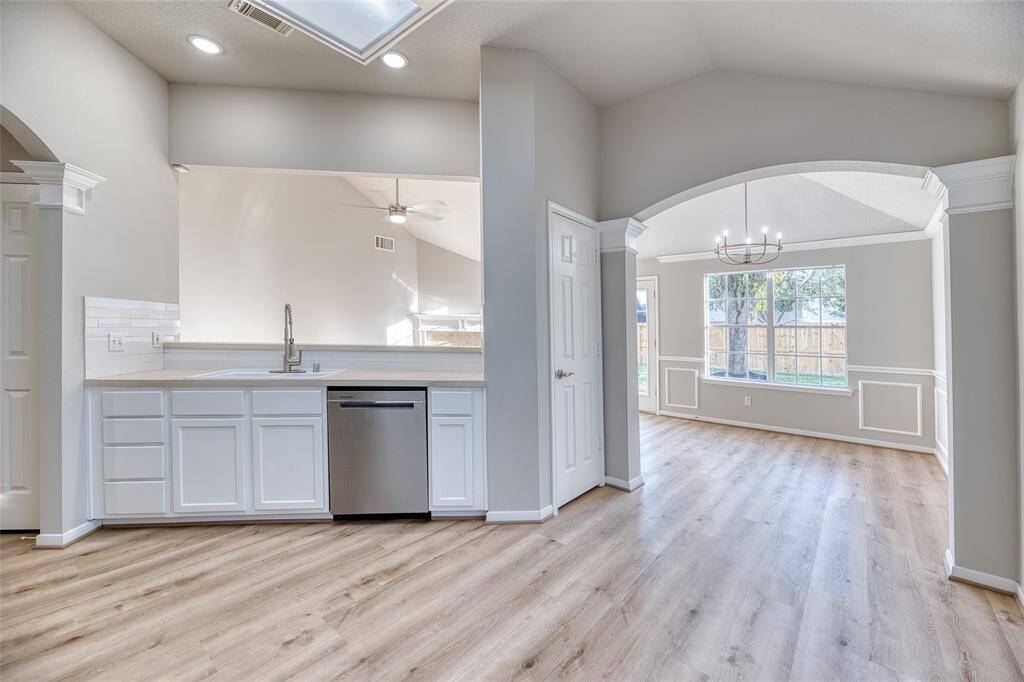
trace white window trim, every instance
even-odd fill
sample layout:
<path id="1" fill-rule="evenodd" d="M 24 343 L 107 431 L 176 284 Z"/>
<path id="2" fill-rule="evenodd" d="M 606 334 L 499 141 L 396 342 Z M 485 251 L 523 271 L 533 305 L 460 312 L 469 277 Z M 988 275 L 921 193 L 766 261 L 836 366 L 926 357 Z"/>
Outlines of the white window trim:
<path id="1" fill-rule="evenodd" d="M 836 387 L 780 383 L 774 381 L 776 356 L 774 332 L 777 327 L 774 322 L 774 287 L 770 274 L 789 270 L 818 270 L 841 267 L 846 271 L 846 264 L 835 264 L 745 271 L 707 272 L 702 279 L 702 296 L 705 320 L 704 327 L 704 350 L 703 354 L 704 376 L 701 383 L 742 386 L 796 392 L 802 392 L 842 396 L 850 396 L 854 393 L 850 386 L 849 341 L 848 325 L 844 323 L 841 327 L 837 325 L 832 328 L 841 328 L 845 331 L 846 353 L 842 356 L 845 366 L 846 388 Z M 767 324 L 765 326 L 767 338 L 768 380 L 763 382 L 746 379 L 719 377 L 713 377 L 710 372 L 708 340 L 708 331 L 711 327 L 708 318 L 708 278 L 714 276 L 753 273 L 766 273 Z M 830 327 L 821 325 L 819 320 L 819 325 L 803 327 L 797 326 L 783 328 L 798 329 L 802 328 L 823 330 Z M 845 284 L 842 297 L 848 301 Z M 729 301 L 727 294 L 721 301 Z M 722 326 L 728 329 L 729 325 L 713 325 Z M 725 355 L 730 354 L 727 348 Z M 849 312 L 847 303 L 847 316 Z"/>

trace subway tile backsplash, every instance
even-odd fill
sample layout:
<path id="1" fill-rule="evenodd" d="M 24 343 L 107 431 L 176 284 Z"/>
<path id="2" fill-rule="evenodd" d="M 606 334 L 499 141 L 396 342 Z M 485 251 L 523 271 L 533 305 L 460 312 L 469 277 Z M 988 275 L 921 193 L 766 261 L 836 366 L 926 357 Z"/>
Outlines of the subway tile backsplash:
<path id="1" fill-rule="evenodd" d="M 162 347 L 154 346 L 153 335 L 158 334 L 161 342 L 180 339 L 181 327 L 179 307 L 178 303 L 171 303 L 91 297 L 84 298 L 85 378 L 97 378 L 164 369 L 164 352 Z M 124 334 L 124 350 L 110 352 L 109 347 L 110 334 Z"/>
<path id="2" fill-rule="evenodd" d="M 308 369 L 315 363 L 319 363 L 322 369 L 424 370 L 482 372 L 482 355 L 478 352 L 457 353 L 389 352 L 319 351 L 304 351 L 302 367 Z M 282 351 L 252 350 L 226 350 L 166 349 L 164 353 L 164 368 L 210 370 L 230 369 L 279 368 L 282 362 Z"/>

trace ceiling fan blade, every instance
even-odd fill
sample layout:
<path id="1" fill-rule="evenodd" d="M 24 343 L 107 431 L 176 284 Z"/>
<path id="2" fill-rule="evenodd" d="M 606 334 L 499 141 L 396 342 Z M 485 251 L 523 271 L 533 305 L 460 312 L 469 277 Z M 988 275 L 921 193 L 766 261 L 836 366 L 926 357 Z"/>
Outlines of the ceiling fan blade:
<path id="1" fill-rule="evenodd" d="M 438 215 L 431 213 L 418 210 L 411 209 L 411 207 L 407 209 L 407 213 L 412 216 L 423 219 L 428 220 L 434 221 L 438 221 L 442 220 L 444 216 Z"/>
<path id="2" fill-rule="evenodd" d="M 386 211 L 388 209 L 385 207 L 365 205 L 341 204 L 339 204 L 340 207 L 353 208 L 373 209 L 378 210 L 382 210 Z"/>
<path id="3" fill-rule="evenodd" d="M 450 209 L 449 205 L 445 202 L 441 200 L 431 200 L 429 201 L 417 202 L 408 206 L 409 210 L 430 211 L 436 213 L 445 213 L 451 210 Z"/>

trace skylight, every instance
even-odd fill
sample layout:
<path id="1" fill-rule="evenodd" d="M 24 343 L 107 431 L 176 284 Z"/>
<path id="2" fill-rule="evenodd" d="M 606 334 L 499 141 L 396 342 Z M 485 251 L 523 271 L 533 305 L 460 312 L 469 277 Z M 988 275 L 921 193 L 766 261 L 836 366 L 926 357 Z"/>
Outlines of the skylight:
<path id="1" fill-rule="evenodd" d="M 451 0 L 254 0 L 275 15 L 316 39 L 364 64 L 369 62 L 444 6 Z"/>

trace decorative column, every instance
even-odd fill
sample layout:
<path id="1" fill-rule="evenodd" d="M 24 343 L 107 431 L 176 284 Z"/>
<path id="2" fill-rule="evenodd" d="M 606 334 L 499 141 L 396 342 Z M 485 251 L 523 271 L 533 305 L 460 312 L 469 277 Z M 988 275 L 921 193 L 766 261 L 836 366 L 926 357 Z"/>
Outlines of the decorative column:
<path id="1" fill-rule="evenodd" d="M 636 268 L 637 240 L 647 227 L 632 217 L 601 222 L 599 226 L 601 250 L 602 323 L 603 345 L 605 457 L 606 484 L 629 491 L 634 490 L 643 484 L 640 461 L 637 350 Z"/>
<path id="2" fill-rule="evenodd" d="M 945 565 L 950 577 L 1009 592 L 1016 591 L 1020 535 L 1017 435 L 1018 430 L 1014 276 L 1014 246 L 1012 186 L 1014 159 L 1013 155 L 936 168 L 926 175 L 925 188 L 946 202 L 945 252 L 946 360 L 950 536 Z"/>
<path id="3" fill-rule="evenodd" d="M 40 513 L 40 533 L 37 537 L 36 546 L 61 548 L 97 528 L 100 522 L 88 520 L 88 465 L 82 431 L 83 413 L 84 350 L 80 345 L 82 303 L 69 288 L 65 276 L 67 265 L 77 254 L 65 252 L 64 230 L 83 228 L 90 191 L 105 179 L 75 165 L 58 162 L 12 161 L 39 184 L 38 213 L 39 260 L 38 303 L 39 371 L 38 376 L 40 434 L 38 438 Z"/>

